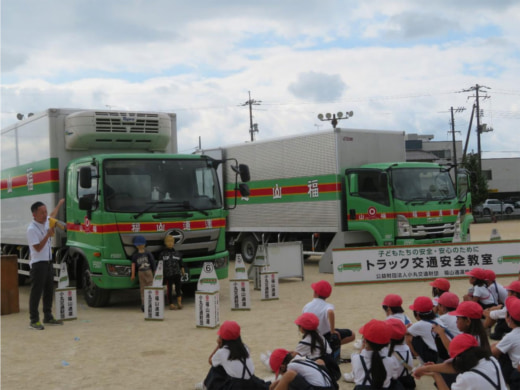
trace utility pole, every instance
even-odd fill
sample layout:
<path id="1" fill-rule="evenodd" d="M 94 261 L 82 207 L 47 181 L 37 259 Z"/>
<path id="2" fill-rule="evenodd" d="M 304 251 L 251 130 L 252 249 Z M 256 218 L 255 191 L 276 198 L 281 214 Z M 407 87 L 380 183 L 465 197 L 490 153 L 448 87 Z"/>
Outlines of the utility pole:
<path id="1" fill-rule="evenodd" d="M 477 132 L 478 141 L 478 149 L 479 169 L 482 173 L 482 160 L 481 139 L 480 135 L 481 133 L 481 126 L 480 119 L 481 115 L 480 106 L 480 94 L 481 89 L 484 94 L 483 99 L 487 99 L 489 97 L 484 89 L 492 89 L 488 87 L 477 84 L 475 86 L 461 92 L 466 92 L 475 91 L 476 105 Z"/>
<path id="2" fill-rule="evenodd" d="M 463 107 L 458 107 L 458 108 L 454 110 L 454 108 L 450 106 L 451 118 L 451 129 L 452 137 L 453 153 L 453 157 L 452 159 L 454 163 L 455 173 L 455 188 L 457 188 L 457 158 L 456 149 L 455 132 L 455 128 L 454 111 L 458 113 L 458 112 L 462 112 L 466 109 Z"/>
<path id="3" fill-rule="evenodd" d="M 250 91 L 248 91 L 249 95 L 249 99 L 244 103 L 240 105 L 243 106 L 249 105 L 250 128 L 249 129 L 251 140 L 252 143 L 254 140 L 254 133 L 259 131 L 258 128 L 257 124 L 253 124 L 253 120 L 252 107 L 254 105 L 260 105 L 262 101 L 260 100 L 255 100 L 251 99 L 251 95 Z"/>

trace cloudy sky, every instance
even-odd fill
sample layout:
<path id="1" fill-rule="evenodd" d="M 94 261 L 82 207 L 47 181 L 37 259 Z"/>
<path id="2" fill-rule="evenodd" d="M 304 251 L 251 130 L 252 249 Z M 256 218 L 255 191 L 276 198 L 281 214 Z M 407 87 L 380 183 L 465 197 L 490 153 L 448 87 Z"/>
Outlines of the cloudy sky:
<path id="1" fill-rule="evenodd" d="M 247 1 L 225 0 L 1 0 L 1 127 L 15 123 L 17 113 L 38 112 L 52 107 L 175 112 L 178 116 L 178 150 L 191 154 L 201 137 L 204 149 L 249 141 L 249 109 L 244 104 L 250 97 L 259 103 L 253 106 L 253 121 L 258 124 L 257 139 L 267 139 L 290 134 L 329 131 L 331 124 L 317 119 L 318 113 L 354 111 L 354 116 L 340 122 L 340 126 L 362 129 L 400 130 L 408 133 L 433 134 L 438 141 L 451 140 L 449 107 L 466 107 L 465 111 L 455 114 L 456 140 L 466 139 L 475 93 L 471 89 L 482 85 L 480 104 L 483 114 L 482 121 L 495 129 L 482 135 L 483 158 L 520 156 L 520 22 L 520 2 L 513 0 L 434 0 L 339 1 L 329 0 L 279 0 Z M 467 151 L 477 151 L 476 133 L 473 129 Z"/>

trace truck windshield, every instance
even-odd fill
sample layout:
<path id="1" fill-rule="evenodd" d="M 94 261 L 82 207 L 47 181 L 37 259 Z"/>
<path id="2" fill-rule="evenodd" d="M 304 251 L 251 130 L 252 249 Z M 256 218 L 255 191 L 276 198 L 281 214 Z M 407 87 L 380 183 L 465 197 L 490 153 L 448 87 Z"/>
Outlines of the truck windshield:
<path id="1" fill-rule="evenodd" d="M 146 209 L 152 204 L 157 203 L 157 206 L 150 209 L 156 212 L 186 211 L 186 204 L 193 210 L 205 210 L 221 208 L 222 204 L 216 173 L 214 168 L 208 166 L 207 161 L 194 159 L 181 160 L 177 159 L 125 160 L 106 160 L 103 168 L 104 196 L 105 207 L 108 211 L 119 212 L 141 212 Z"/>
<path id="2" fill-rule="evenodd" d="M 455 198 L 455 192 L 451 178 L 448 172 L 435 168 L 400 168 L 391 170 L 392 176 L 392 185 L 394 197 L 406 201 L 422 201 L 452 199 Z"/>

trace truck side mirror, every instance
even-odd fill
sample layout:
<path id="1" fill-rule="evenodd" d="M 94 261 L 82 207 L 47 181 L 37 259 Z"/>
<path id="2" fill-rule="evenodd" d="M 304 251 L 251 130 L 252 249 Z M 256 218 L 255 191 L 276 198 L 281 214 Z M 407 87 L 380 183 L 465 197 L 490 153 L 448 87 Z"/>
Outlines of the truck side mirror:
<path id="1" fill-rule="evenodd" d="M 94 200 L 92 195 L 86 195 L 79 198 L 79 209 L 88 211 L 92 210 L 93 204 L 93 200 Z"/>
<path id="2" fill-rule="evenodd" d="M 91 169 L 90 165 L 85 167 L 81 167 L 79 171 L 79 179 L 80 187 L 87 189 L 92 187 L 92 176 Z"/>
<path id="3" fill-rule="evenodd" d="M 250 180 L 250 173 L 248 165 L 244 164 L 239 164 L 239 171 L 240 177 L 242 182 L 249 182 Z"/>
<path id="4" fill-rule="evenodd" d="M 245 184 L 241 183 L 240 185 L 239 183 L 239 191 L 242 197 L 249 197 L 250 193 L 250 190 L 247 184 Z"/>

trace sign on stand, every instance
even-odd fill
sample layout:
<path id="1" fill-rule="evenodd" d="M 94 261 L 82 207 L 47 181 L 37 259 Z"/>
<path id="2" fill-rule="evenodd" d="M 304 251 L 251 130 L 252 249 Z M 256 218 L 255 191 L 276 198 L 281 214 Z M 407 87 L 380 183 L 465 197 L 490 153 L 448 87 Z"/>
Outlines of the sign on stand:
<path id="1" fill-rule="evenodd" d="M 197 286 L 197 290 L 195 294 L 196 312 L 196 326 L 199 327 L 215 328 L 220 324 L 219 313 L 219 291 L 220 287 L 213 263 L 209 262 L 205 262 L 202 268 L 200 277 Z"/>
<path id="2" fill-rule="evenodd" d="M 58 283 L 58 287 L 55 292 L 55 318 L 58 320 L 73 320 L 77 319 L 77 293 L 75 287 L 68 287 L 69 283 L 69 280 L 66 263 L 62 262 L 60 266 L 60 271 Z"/>
<path id="3" fill-rule="evenodd" d="M 55 294 L 55 318 L 58 320 L 73 320 L 77 319 L 77 293 L 75 287 L 60 288 L 56 289 Z"/>
<path id="4" fill-rule="evenodd" d="M 164 287 L 155 287 L 151 286 L 144 288 L 144 301 L 145 299 L 144 310 L 145 320 L 160 321 L 164 320 Z"/>
<path id="5" fill-rule="evenodd" d="M 250 289 L 249 280 L 239 279 L 230 279 L 230 288 L 231 306 L 231 310 L 250 310 L 251 308 Z"/>
<path id="6" fill-rule="evenodd" d="M 467 278 L 465 273 L 476 267 L 493 270 L 497 276 L 517 276 L 520 263 L 520 240 L 510 240 L 508 241 L 495 241 L 463 242 L 447 244 L 434 244 L 411 246 L 393 246 L 374 248 L 359 248 L 337 249 L 333 250 L 334 281 L 336 285 L 362 283 L 385 282 L 396 282 L 445 278 Z"/>
<path id="7" fill-rule="evenodd" d="M 195 291 L 196 315 L 196 327 L 214 328 L 220 325 L 219 311 L 219 292 L 203 292 Z"/>
<path id="8" fill-rule="evenodd" d="M 261 290 L 260 272 L 267 270 L 267 265 L 266 252 L 265 245 L 259 245 L 252 265 L 249 270 L 248 275 L 250 279 L 253 279 L 254 283 L 254 290 Z"/>
<path id="9" fill-rule="evenodd" d="M 235 260 L 235 278 L 230 280 L 230 288 L 231 306 L 231 310 L 250 310 L 251 306 L 250 291 L 250 286 L 246 268 L 241 255 L 237 253 Z"/>
<path id="10" fill-rule="evenodd" d="M 278 272 L 264 271 L 260 273 L 261 285 L 261 300 L 274 300 L 279 299 L 278 294 Z"/>

